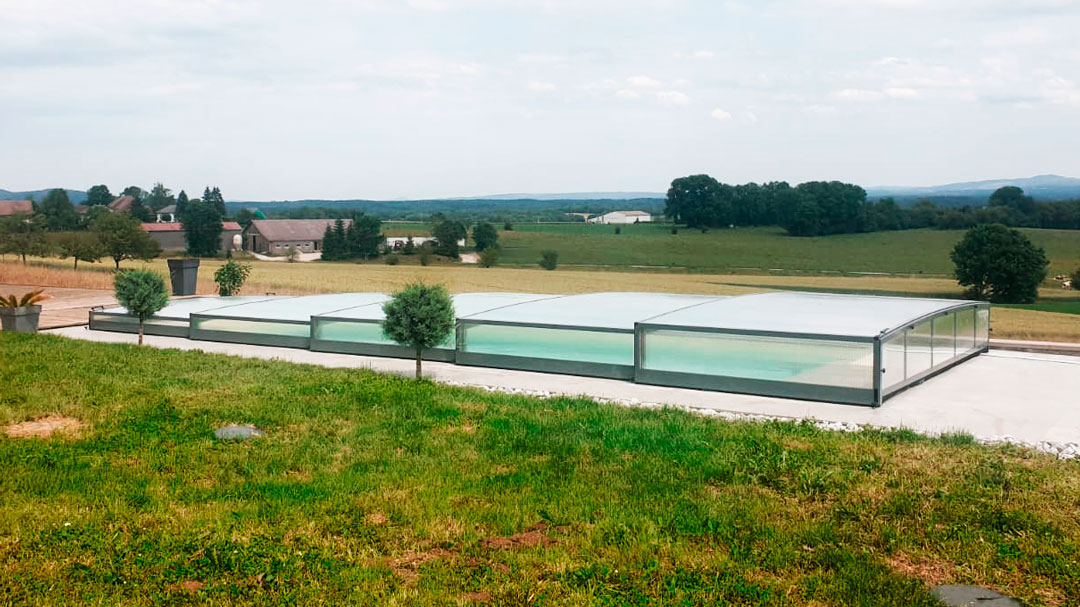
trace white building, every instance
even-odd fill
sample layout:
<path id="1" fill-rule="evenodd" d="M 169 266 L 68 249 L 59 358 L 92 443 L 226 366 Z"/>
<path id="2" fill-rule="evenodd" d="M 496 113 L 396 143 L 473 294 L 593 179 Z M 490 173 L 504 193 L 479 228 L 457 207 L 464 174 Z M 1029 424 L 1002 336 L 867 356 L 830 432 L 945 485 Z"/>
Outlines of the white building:
<path id="1" fill-rule="evenodd" d="M 651 214 L 641 211 L 632 210 L 630 211 L 614 211 L 589 219 L 589 223 L 606 224 L 628 224 L 652 222 L 652 218 Z"/>
<path id="2" fill-rule="evenodd" d="M 410 237 L 386 237 L 386 245 L 387 249 L 395 251 L 403 250 Z M 432 237 L 421 237 L 415 236 L 411 238 L 415 247 L 419 247 L 429 241 L 435 242 L 437 240 Z M 461 239 L 457 242 L 459 247 L 463 247 L 467 244 L 465 239 Z"/>

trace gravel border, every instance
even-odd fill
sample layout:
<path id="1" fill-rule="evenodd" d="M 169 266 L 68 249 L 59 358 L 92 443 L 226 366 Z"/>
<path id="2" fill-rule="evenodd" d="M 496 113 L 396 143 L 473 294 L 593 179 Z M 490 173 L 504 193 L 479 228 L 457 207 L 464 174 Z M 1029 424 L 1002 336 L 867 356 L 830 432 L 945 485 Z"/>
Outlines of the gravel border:
<path id="1" fill-rule="evenodd" d="M 606 404 L 655 409 L 669 408 L 685 411 L 689 413 L 731 421 L 750 422 L 783 421 L 809 421 L 817 428 L 828 431 L 855 432 L 878 427 L 847 422 L 833 422 L 816 419 L 741 413 L 682 405 L 677 405 L 640 401 L 636 399 L 611 399 L 580 395 L 574 395 L 548 391 L 501 387 L 463 382 L 446 381 L 439 383 L 459 387 L 475 388 L 490 392 L 528 396 L 546 399 L 561 397 L 582 397 Z M 1030 449 L 1062 459 L 1073 460 L 1080 460 L 1080 443 L 1072 442 L 1063 443 L 1051 441 L 1030 442 L 1005 434 L 1006 435 L 974 436 L 976 444 L 989 446 L 1008 445 Z M 940 433 L 921 432 L 902 427 L 890 428 L 909 430 L 928 437 L 938 437 Z"/>

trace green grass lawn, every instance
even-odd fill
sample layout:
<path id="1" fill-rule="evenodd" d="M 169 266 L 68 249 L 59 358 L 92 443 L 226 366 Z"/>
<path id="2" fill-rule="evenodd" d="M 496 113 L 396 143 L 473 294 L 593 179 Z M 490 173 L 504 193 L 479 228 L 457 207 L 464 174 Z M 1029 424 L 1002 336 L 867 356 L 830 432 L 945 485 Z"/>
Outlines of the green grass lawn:
<path id="1" fill-rule="evenodd" d="M 982 448 L 963 435 L 930 441 L 906 432 L 831 433 L 796 423 L 732 424 L 678 412 L 623 408 L 570 398 L 542 400 L 451 388 L 365 372 L 0 333 L 0 424 L 59 414 L 87 424 L 77 436 L 43 439 L 0 437 L 0 596 L 5 604 L 51 605 L 270 604 L 793 605 L 930 606 L 929 585 L 945 582 L 987 584 L 1037 605 L 1063 605 L 1080 595 L 1080 473 L 1080 465 L 1010 448 Z M 211 431 L 225 423 L 253 423 L 268 433 L 252 443 L 215 443 Z"/>
<path id="2" fill-rule="evenodd" d="M 707 233 L 679 227 L 678 234 L 671 234 L 672 225 L 656 223 L 620 226 L 621 234 L 615 234 L 615 226 L 576 224 L 533 224 L 521 223 L 508 232 L 498 226 L 502 251 L 500 263 L 535 266 L 543 249 L 558 250 L 560 264 L 589 266 L 674 268 L 716 272 L 771 270 L 802 273 L 859 272 L 951 276 L 954 267 L 948 255 L 965 231 L 931 229 L 807 238 L 790 237 L 778 227 L 711 230 Z M 1050 275 L 1073 273 L 1080 265 L 1080 230 L 1023 229 L 1024 233 L 1038 246 L 1044 247 L 1051 262 Z M 385 228 L 389 235 L 429 234 L 430 225 L 386 223 Z"/>

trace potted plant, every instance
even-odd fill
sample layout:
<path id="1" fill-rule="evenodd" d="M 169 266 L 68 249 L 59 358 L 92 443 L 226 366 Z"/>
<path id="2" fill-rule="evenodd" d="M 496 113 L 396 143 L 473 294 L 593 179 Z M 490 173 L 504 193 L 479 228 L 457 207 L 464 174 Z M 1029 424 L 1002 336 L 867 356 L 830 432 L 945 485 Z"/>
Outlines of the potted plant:
<path id="1" fill-rule="evenodd" d="M 50 298 L 41 289 L 24 294 L 21 298 L 11 294 L 6 298 L 0 296 L 0 325 L 3 331 L 10 331 L 26 333 L 36 333 L 38 329 L 41 307 L 40 302 Z"/>
<path id="2" fill-rule="evenodd" d="M 170 274 L 170 278 L 173 296 L 179 296 L 193 295 L 196 293 L 198 269 L 201 261 L 197 258 L 181 258 L 179 259 L 168 259 L 167 262 Z"/>

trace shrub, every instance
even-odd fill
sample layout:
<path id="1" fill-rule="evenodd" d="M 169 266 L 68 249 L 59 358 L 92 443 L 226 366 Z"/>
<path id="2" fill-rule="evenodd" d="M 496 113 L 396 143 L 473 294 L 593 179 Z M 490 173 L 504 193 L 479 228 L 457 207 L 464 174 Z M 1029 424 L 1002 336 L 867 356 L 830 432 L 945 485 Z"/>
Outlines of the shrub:
<path id="1" fill-rule="evenodd" d="M 455 314 L 452 301 L 445 287 L 438 285 L 427 285 L 420 283 L 413 283 L 394 293 L 391 300 L 383 305 L 385 316 L 383 324 L 383 332 L 386 337 L 398 343 L 415 349 L 416 379 L 421 378 L 422 353 L 424 349 L 435 347 L 445 342 L 453 333 L 455 326 Z"/>
<path id="2" fill-rule="evenodd" d="M 392 253 L 385 256 L 385 261 L 386 265 L 394 266 L 398 265 L 400 260 L 398 255 Z"/>
<path id="3" fill-rule="evenodd" d="M 419 256 L 419 261 L 421 266 L 427 266 L 431 263 L 433 255 L 430 249 L 425 247 L 421 249 Z"/>
<path id="4" fill-rule="evenodd" d="M 671 230 L 671 234 L 673 235 L 677 235 L 678 233 L 678 228 L 676 227 L 672 227 Z"/>
<path id="5" fill-rule="evenodd" d="M 614 232 L 616 235 L 621 234 L 621 227 L 617 226 L 616 225 Z"/>
<path id="6" fill-rule="evenodd" d="M 215 272 L 214 279 L 218 287 L 218 292 L 220 296 L 233 296 L 237 294 L 249 275 L 251 270 L 251 266 L 247 264 L 242 264 L 230 259 Z"/>
<path id="7" fill-rule="evenodd" d="M 555 270 L 558 264 L 558 255 L 557 251 L 551 250 L 543 250 L 541 253 L 541 258 L 538 265 L 547 270 Z"/>
<path id="8" fill-rule="evenodd" d="M 117 273 L 114 282 L 115 297 L 119 303 L 127 309 L 129 315 L 137 317 L 139 321 L 138 342 L 140 346 L 143 342 L 144 322 L 168 304 L 169 297 L 164 279 L 156 273 L 148 270 L 126 270 Z"/>
<path id="9" fill-rule="evenodd" d="M 290 246 L 287 251 L 286 258 L 289 263 L 293 263 L 299 261 L 300 251 L 293 246 Z"/>
<path id="10" fill-rule="evenodd" d="M 403 248 L 402 253 L 405 255 L 411 255 L 415 254 L 416 250 L 416 246 L 412 237 L 409 236 Z"/>
<path id="11" fill-rule="evenodd" d="M 952 251 L 951 258 L 956 266 L 955 275 L 960 285 L 967 288 L 967 296 L 997 303 L 1031 303 L 1037 299 L 1039 286 L 1045 278 L 1049 263 L 1042 248 L 1035 247 L 1020 231 L 999 224 L 979 225 L 969 230 Z"/>
<path id="12" fill-rule="evenodd" d="M 498 246 L 498 234 L 495 228 L 492 224 L 485 222 L 481 222 L 475 226 L 472 233 L 472 237 L 475 243 L 476 250 L 481 252 Z"/>
<path id="13" fill-rule="evenodd" d="M 1073 289 L 1080 290 L 1080 268 L 1078 268 L 1071 277 L 1071 283 Z"/>
<path id="14" fill-rule="evenodd" d="M 504 231 L 513 231 L 513 224 L 508 221 L 504 223 Z"/>
<path id="15" fill-rule="evenodd" d="M 487 268 L 496 266 L 499 260 L 499 251 L 495 248 L 487 248 L 479 255 L 479 262 L 481 266 Z"/>

